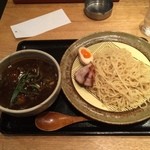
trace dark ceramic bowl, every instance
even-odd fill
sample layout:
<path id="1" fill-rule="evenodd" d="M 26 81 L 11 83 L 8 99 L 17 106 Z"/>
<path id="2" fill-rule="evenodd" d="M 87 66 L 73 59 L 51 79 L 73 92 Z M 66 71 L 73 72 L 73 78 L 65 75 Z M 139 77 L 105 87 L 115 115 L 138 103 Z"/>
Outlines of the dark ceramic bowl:
<path id="1" fill-rule="evenodd" d="M 2 74 L 7 67 L 16 62 L 18 62 L 24 59 L 35 59 L 35 58 L 39 60 L 44 60 L 44 61 L 54 65 L 55 66 L 56 66 L 58 73 L 58 80 L 56 85 L 53 91 L 45 100 L 38 104 L 32 107 L 24 109 L 17 110 L 2 106 L 1 104 L 0 107 L 0 112 L 3 112 L 17 117 L 21 117 L 32 116 L 37 114 L 45 110 L 52 105 L 55 101 L 60 91 L 61 87 L 61 74 L 59 65 L 55 59 L 50 55 L 45 52 L 43 52 L 39 50 L 27 49 L 29 50 L 23 50 L 15 52 L 7 56 L 0 61 L 0 76 L 2 77 Z M 2 83 L 2 78 L 1 80 Z"/>

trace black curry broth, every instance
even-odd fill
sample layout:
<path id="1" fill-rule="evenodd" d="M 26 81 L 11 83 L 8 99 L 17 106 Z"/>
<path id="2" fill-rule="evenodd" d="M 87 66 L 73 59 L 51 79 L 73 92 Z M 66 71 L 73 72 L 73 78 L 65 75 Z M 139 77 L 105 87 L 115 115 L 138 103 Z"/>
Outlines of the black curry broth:
<path id="1" fill-rule="evenodd" d="M 55 65 L 51 62 L 48 63 L 37 59 L 25 59 L 8 66 L 8 67 L 2 74 L 2 79 L 0 82 L 0 105 L 4 106 L 5 107 L 18 110 L 19 109 L 24 109 L 32 107 L 40 103 L 48 97 L 53 91 L 56 86 L 58 79 L 58 71 Z M 28 78 L 29 82 L 26 78 L 25 84 L 22 89 L 18 94 L 15 101 L 16 101 L 12 106 L 10 103 L 11 99 L 14 91 L 21 77 L 22 76 L 26 74 L 30 74 L 30 78 Z"/>

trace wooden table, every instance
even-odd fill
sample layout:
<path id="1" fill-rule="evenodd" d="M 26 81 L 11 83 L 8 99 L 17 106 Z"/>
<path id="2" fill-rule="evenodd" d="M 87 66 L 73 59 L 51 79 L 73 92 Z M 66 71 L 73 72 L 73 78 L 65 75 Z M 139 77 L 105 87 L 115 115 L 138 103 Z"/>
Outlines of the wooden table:
<path id="1" fill-rule="evenodd" d="M 58 28 L 37 36 L 26 39 L 29 40 L 37 40 L 60 39 L 78 39 L 94 32 L 107 31 L 118 31 L 130 33 L 136 35 L 140 37 L 144 37 L 150 40 L 150 38 L 145 37 L 139 30 L 139 25 L 143 19 L 145 14 L 148 7 L 148 0 L 121 0 L 115 3 L 111 17 L 105 20 L 101 21 L 95 21 L 91 20 L 84 15 L 83 11 L 84 5 L 83 3 L 67 4 L 17 4 L 17 5 L 12 2 L 12 0 L 8 0 L 7 5 L 1 20 L 0 21 L 0 59 L 15 51 L 18 43 L 25 39 L 15 39 L 11 31 L 10 26 L 47 13 L 62 8 L 68 16 L 72 23 Z M 150 136 L 30 136 L 15 136 L 11 135 L 7 136 L 0 133 L 0 150 L 28 150 L 32 149 L 37 150 L 51 150 L 49 149 L 58 150 L 76 150 L 74 149 L 82 150 L 80 149 L 89 150 L 146 150 L 150 149 Z"/>

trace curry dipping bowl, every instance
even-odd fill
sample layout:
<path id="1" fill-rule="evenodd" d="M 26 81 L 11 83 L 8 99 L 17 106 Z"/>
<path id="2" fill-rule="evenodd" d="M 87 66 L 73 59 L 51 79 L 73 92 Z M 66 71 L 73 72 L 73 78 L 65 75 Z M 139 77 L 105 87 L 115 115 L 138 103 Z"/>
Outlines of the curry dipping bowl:
<path id="1" fill-rule="evenodd" d="M 61 87 L 61 73 L 59 65 L 55 59 L 50 55 L 48 53 L 38 50 L 30 49 L 26 49 L 28 50 L 23 50 L 15 52 L 2 59 L 0 62 L 0 111 L 17 117 L 33 116 L 45 110 L 52 105 L 55 101 L 60 91 Z"/>
<path id="2" fill-rule="evenodd" d="M 110 16 L 112 12 L 113 5 L 113 1 L 111 0 L 86 0 L 85 2 L 85 6 L 84 11 L 85 15 L 91 19 L 96 20 L 103 20 L 109 17 L 110 17 Z"/>

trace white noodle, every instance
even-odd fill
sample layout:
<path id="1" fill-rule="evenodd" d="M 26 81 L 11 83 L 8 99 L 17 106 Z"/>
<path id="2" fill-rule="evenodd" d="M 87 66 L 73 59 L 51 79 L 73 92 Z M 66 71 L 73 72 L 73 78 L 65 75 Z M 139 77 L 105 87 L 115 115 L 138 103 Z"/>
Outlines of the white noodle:
<path id="1" fill-rule="evenodd" d="M 108 109 L 119 112 L 122 111 L 130 110 L 134 108 L 141 107 L 143 108 L 146 107 L 148 102 L 150 102 L 150 67 L 146 65 L 142 62 L 138 60 L 135 59 L 130 53 L 130 52 L 124 49 L 116 49 L 106 47 L 108 48 L 98 51 L 94 54 L 94 59 L 93 64 L 95 67 L 96 74 L 95 77 L 95 81 L 93 87 L 89 89 L 93 94 L 97 96 L 100 101 L 102 101 Z"/>

